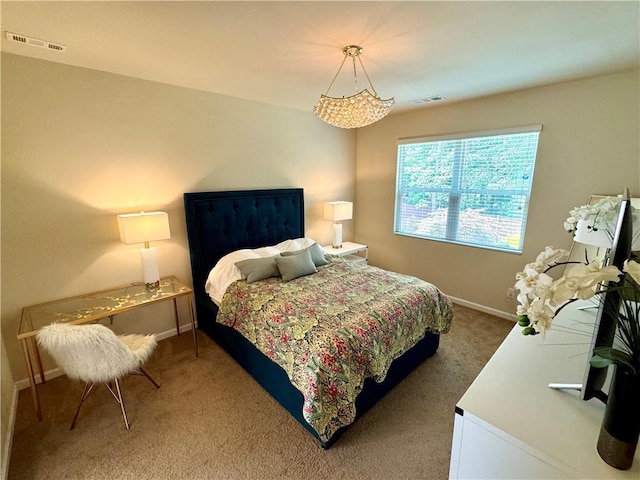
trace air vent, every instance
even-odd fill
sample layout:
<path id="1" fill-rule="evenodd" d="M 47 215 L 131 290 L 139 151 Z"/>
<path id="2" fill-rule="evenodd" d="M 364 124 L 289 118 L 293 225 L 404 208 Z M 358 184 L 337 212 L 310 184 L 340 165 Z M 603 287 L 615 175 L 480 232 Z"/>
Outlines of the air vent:
<path id="1" fill-rule="evenodd" d="M 6 32 L 6 38 L 11 41 L 27 45 L 46 49 L 60 52 L 64 52 L 66 50 L 66 46 L 59 44 L 47 41 L 9 32 Z"/>
<path id="2" fill-rule="evenodd" d="M 434 96 L 418 99 L 410 101 L 409 103 L 420 105 L 435 102 L 441 101 L 445 99 L 445 97 L 438 95 L 434 95 Z"/>

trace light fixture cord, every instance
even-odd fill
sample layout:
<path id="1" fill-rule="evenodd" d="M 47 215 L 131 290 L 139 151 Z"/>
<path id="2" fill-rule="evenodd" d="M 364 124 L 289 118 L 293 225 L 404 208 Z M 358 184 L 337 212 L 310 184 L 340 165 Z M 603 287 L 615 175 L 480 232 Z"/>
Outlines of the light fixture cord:
<path id="1" fill-rule="evenodd" d="M 367 73 L 363 63 L 358 54 L 358 59 L 360 63 L 362 69 L 372 89 L 375 96 L 378 97 L 378 95 Z M 355 57 L 354 59 L 354 76 L 355 74 Z M 357 87 L 357 82 L 356 85 Z"/>
<path id="2" fill-rule="evenodd" d="M 347 57 L 347 56 L 346 52 L 343 60 L 338 70 L 330 84 L 325 94 L 327 97 L 330 90 L 338 76 L 341 70 L 342 69 Z"/>
<path id="3" fill-rule="evenodd" d="M 358 91 L 358 82 L 357 78 L 356 65 L 355 57 L 356 56 L 352 57 L 353 63 L 353 68 L 355 87 L 355 92 L 357 95 Z"/>
<path id="4" fill-rule="evenodd" d="M 358 88 L 356 67 L 355 58 L 357 57 L 360 63 L 362 69 L 372 90 L 375 97 L 379 97 L 370 79 L 358 52 L 357 54 L 351 55 L 353 62 L 354 79 L 355 83 L 356 95 L 358 92 Z M 328 96 L 329 92 L 343 67 L 346 60 L 349 55 L 345 47 L 344 58 L 337 72 L 333 78 L 324 96 Z"/>

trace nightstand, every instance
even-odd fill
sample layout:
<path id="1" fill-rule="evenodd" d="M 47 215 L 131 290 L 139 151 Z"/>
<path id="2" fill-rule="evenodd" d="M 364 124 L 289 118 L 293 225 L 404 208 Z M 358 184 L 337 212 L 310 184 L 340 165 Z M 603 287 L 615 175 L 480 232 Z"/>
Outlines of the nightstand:
<path id="1" fill-rule="evenodd" d="M 367 264 L 368 260 L 368 246 L 366 245 L 350 242 L 343 242 L 342 247 L 338 248 L 335 248 L 331 246 L 322 246 L 326 254 L 335 255 L 342 257 L 347 261 Z"/>

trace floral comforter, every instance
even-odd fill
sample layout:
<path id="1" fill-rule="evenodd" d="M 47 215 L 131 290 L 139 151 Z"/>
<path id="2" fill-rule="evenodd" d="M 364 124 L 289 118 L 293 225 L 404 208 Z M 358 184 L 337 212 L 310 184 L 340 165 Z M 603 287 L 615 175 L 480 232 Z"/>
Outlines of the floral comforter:
<path id="1" fill-rule="evenodd" d="M 285 370 L 291 382 L 304 395 L 303 416 L 323 441 L 327 441 L 339 428 L 353 422 L 356 414 L 355 400 L 368 376 L 379 382 L 383 381 L 392 362 L 422 339 L 427 331 L 439 334 L 449 331 L 452 314 L 451 301 L 433 285 L 417 278 L 390 272 L 372 266 L 356 265 L 335 257 L 329 264 L 318 268 L 318 273 L 285 283 L 278 277 L 251 283 L 236 281 L 229 286 L 223 298 L 217 318 L 218 322 L 236 329 L 272 360 Z"/>

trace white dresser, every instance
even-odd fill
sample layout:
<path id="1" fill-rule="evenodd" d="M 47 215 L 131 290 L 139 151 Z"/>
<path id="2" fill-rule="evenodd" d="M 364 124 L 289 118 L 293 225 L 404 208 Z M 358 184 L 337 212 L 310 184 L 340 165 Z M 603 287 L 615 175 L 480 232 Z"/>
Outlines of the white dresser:
<path id="1" fill-rule="evenodd" d="M 596 445 L 605 407 L 598 399 L 580 400 L 578 390 L 555 390 L 548 387 L 549 383 L 582 383 L 596 309 L 577 310 L 577 301 L 561 311 L 544 340 L 541 335 L 525 337 L 521 333 L 521 328 L 516 325 L 456 406 L 450 472 L 450 479 L 615 479 L 619 478 L 640 479 L 640 455 L 637 451 L 632 470 L 621 471 L 609 466 L 597 454 Z M 587 331 L 581 336 L 576 330 Z"/>

